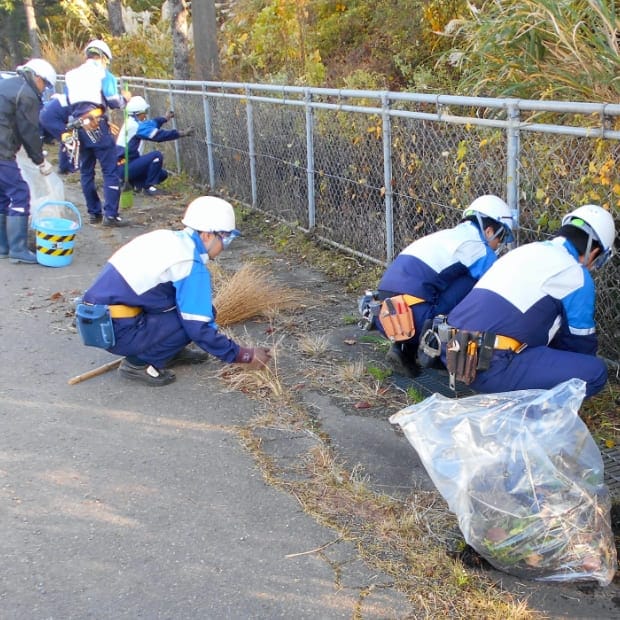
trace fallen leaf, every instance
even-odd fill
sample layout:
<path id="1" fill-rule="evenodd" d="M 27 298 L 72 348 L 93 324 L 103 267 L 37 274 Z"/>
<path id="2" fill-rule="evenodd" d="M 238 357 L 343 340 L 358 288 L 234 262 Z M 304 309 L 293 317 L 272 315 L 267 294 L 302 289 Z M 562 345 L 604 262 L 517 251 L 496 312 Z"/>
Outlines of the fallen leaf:
<path id="1" fill-rule="evenodd" d="M 358 401 L 354 406 L 355 409 L 362 409 L 371 408 L 372 404 L 366 401 Z"/>

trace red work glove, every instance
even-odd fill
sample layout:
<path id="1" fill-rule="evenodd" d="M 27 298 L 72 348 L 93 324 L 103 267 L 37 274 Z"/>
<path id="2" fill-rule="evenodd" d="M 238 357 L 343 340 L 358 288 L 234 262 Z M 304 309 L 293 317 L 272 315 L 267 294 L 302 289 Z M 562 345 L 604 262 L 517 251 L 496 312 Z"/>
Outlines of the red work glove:
<path id="1" fill-rule="evenodd" d="M 259 370 L 266 366 L 271 359 L 271 354 L 270 349 L 262 347 L 251 348 L 241 347 L 234 363 L 247 364 L 248 369 Z"/>

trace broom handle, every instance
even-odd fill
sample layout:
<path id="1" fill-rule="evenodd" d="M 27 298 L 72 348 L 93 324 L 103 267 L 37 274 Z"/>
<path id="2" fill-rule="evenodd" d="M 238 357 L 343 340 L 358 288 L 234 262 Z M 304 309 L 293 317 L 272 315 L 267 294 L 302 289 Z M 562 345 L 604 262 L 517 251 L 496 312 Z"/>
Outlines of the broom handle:
<path id="1" fill-rule="evenodd" d="M 125 189 L 127 188 L 128 182 L 128 156 L 129 152 L 128 141 L 128 120 L 127 101 L 124 110 L 124 122 L 125 144 L 125 156 L 124 173 L 124 177 Z M 129 84 L 125 83 L 125 91 L 129 90 L 128 89 L 128 85 Z"/>
<path id="2" fill-rule="evenodd" d="M 100 375 L 119 366 L 124 359 L 122 356 L 121 358 L 114 360 L 96 368 L 81 374 L 73 377 L 68 380 L 68 384 L 73 385 L 78 383 Z"/>

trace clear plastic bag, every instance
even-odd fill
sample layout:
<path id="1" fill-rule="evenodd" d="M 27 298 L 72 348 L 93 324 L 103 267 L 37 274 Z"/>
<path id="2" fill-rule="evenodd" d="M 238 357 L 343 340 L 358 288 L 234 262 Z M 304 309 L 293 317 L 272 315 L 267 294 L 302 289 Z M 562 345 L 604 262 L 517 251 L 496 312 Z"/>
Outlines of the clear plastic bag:
<path id="1" fill-rule="evenodd" d="M 401 426 L 408 440 L 416 450 L 435 485 L 457 517 L 466 542 L 498 569 L 520 577 L 544 581 L 572 581 L 595 580 L 604 586 L 612 581 L 617 565 L 614 537 L 611 529 L 609 492 L 603 481 L 603 465 L 600 451 L 577 412 L 585 394 L 585 382 L 573 378 L 550 390 L 525 390 L 503 393 L 478 395 L 456 400 L 436 394 L 391 416 L 390 422 Z"/>
<path id="2" fill-rule="evenodd" d="M 29 186 L 31 196 L 30 209 L 32 213 L 41 205 L 46 202 L 64 201 L 65 197 L 64 184 L 62 180 L 56 172 L 52 172 L 48 175 L 42 175 L 39 170 L 38 166 L 32 162 L 22 147 L 16 154 L 16 161 L 20 169 L 22 176 Z"/>

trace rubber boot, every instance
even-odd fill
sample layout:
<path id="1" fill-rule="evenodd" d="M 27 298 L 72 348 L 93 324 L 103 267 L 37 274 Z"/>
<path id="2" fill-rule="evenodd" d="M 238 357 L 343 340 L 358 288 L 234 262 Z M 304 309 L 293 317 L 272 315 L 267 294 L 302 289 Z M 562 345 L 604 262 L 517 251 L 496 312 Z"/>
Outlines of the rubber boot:
<path id="1" fill-rule="evenodd" d="M 6 222 L 7 218 L 6 214 L 0 214 L 0 259 L 7 258 L 9 250 L 8 245 Z"/>
<path id="2" fill-rule="evenodd" d="M 9 259 L 11 263 L 20 263 L 33 264 L 37 263 L 36 254 L 30 251 L 27 246 L 28 234 L 28 216 L 8 216 L 6 219 L 6 227 L 9 249 Z"/>

